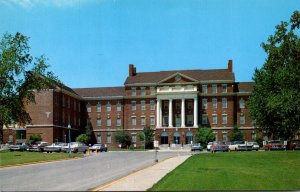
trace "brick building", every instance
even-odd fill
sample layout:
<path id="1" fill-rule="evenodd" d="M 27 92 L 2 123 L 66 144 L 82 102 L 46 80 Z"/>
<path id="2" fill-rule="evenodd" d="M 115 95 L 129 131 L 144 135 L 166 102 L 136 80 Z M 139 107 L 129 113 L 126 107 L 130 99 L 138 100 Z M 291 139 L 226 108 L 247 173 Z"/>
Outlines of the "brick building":
<path id="1" fill-rule="evenodd" d="M 116 146 L 113 135 L 115 131 L 123 129 L 129 132 L 134 143 L 140 146 L 139 135 L 145 126 L 151 127 L 155 132 L 155 140 L 159 141 L 160 145 L 175 144 L 189 144 L 194 138 L 198 125 L 212 128 L 217 140 L 229 141 L 229 134 L 236 123 L 245 134 L 245 139 L 251 142 L 256 136 L 254 127 L 245 104 L 253 88 L 253 82 L 235 82 L 235 77 L 233 71 L 232 61 L 229 59 L 227 69 L 201 70 L 186 70 L 151 72 L 138 72 L 133 64 L 129 64 L 129 75 L 126 80 L 123 87 L 109 87 L 72 89 L 67 87 L 62 87 L 37 93 L 36 104 L 30 104 L 27 109 L 32 119 L 32 125 L 26 125 L 26 137 L 34 133 L 41 133 L 43 140 L 50 142 L 61 141 L 68 141 L 67 135 L 69 123 L 71 126 L 72 140 L 84 130 L 88 120 L 91 125 L 93 143 L 105 143 L 109 146 Z"/>

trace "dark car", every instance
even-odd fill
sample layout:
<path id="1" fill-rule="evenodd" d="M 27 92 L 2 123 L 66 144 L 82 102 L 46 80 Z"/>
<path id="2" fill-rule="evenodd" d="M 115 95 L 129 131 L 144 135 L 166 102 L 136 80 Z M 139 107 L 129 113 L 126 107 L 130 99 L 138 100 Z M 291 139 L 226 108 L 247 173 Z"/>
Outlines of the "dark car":
<path id="1" fill-rule="evenodd" d="M 200 143 L 194 143 L 196 144 L 192 144 L 191 147 L 191 151 L 198 151 L 196 150 L 201 151 L 203 150 L 203 148 Z"/>
<path id="2" fill-rule="evenodd" d="M 300 140 L 291 140 L 293 141 L 289 141 L 287 147 L 287 149 L 292 150 L 300 150 Z"/>
<path id="3" fill-rule="evenodd" d="M 15 145 L 11 145 L 7 148 L 11 151 L 26 151 L 28 149 L 28 145 L 24 143 L 18 143 Z"/>
<path id="4" fill-rule="evenodd" d="M 271 141 L 266 141 L 266 145 L 265 143 L 264 148 L 266 151 L 270 150 L 268 151 L 273 150 L 285 150 L 287 149 L 287 145 L 285 145 L 282 141 L 278 140 L 269 140 Z"/>
<path id="5" fill-rule="evenodd" d="M 91 151 L 98 151 L 102 152 L 103 151 L 107 152 L 107 147 L 103 144 L 94 144 L 93 146 L 89 148 Z"/>
<path id="6" fill-rule="evenodd" d="M 228 152 L 229 150 L 229 148 L 227 144 L 225 143 L 227 142 L 220 141 L 218 142 L 213 142 L 211 148 L 210 147 L 211 152 L 215 152 L 219 151 L 224 152 Z"/>

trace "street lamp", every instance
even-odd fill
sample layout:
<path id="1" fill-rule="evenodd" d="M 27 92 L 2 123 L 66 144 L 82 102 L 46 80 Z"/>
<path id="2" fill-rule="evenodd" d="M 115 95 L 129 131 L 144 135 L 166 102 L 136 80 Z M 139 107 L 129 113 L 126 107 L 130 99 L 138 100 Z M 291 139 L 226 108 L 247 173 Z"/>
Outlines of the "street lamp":
<path id="1" fill-rule="evenodd" d="M 71 127 L 70 123 L 68 126 L 69 134 L 69 157 L 71 153 L 70 145 L 71 141 L 70 133 Z"/>

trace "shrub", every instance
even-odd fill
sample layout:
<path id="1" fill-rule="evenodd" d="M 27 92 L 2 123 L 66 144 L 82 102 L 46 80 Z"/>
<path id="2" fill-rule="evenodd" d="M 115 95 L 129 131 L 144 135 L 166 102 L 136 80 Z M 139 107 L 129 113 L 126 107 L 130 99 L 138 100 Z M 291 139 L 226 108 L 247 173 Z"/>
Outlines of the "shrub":
<path id="1" fill-rule="evenodd" d="M 80 135 L 76 137 L 76 142 L 81 142 L 87 144 L 88 144 L 89 138 L 86 134 L 80 134 Z"/>

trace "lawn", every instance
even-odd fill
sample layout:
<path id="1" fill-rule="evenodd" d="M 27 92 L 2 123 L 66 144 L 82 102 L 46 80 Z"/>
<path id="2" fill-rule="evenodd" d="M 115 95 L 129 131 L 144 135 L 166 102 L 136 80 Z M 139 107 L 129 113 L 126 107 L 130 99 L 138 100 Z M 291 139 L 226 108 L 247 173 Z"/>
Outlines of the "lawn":
<path id="1" fill-rule="evenodd" d="M 5 150 L 4 151 L 0 151 L 0 166 L 9 165 L 13 165 L 18 164 L 35 162 L 46 161 L 50 161 L 69 158 L 69 154 L 67 153 L 51 153 L 31 152 L 12 152 Z M 79 157 L 83 157 L 83 155 L 81 154 L 71 154 L 70 158 Z"/>
<path id="2" fill-rule="evenodd" d="M 300 190 L 300 151 L 276 151 L 268 152 L 262 151 L 260 152 L 240 152 L 220 153 L 210 154 L 212 153 L 194 155 L 167 175 L 150 189 L 150 191 L 161 191 L 165 190 L 172 191 L 197 190 Z"/>

